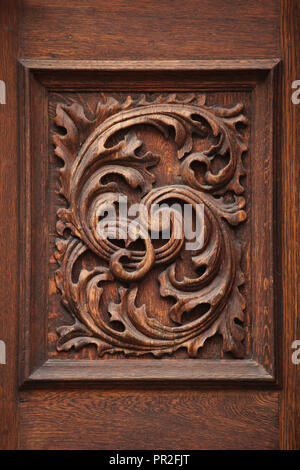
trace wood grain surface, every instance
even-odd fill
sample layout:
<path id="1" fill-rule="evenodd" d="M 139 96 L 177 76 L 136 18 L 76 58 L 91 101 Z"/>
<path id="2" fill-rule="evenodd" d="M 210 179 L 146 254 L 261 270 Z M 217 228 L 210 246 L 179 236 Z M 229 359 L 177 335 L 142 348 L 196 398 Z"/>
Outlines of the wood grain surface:
<path id="1" fill-rule="evenodd" d="M 0 448 L 10 449 L 16 447 L 18 431 L 17 386 L 16 379 L 17 375 L 18 297 L 18 264 L 19 260 L 18 239 L 18 152 L 18 130 L 16 124 L 18 122 L 17 91 L 16 85 L 17 81 L 18 31 L 19 13 L 19 2 L 4 1 L 1 5 L 0 24 L 0 79 L 4 81 L 6 86 L 6 104 L 0 104 L 0 140 L 1 144 L 0 157 L 0 256 L 1 260 L 0 279 L 0 339 L 6 343 L 6 364 L 0 364 L 0 415 L 1 419 Z"/>
<path id="2" fill-rule="evenodd" d="M 166 88 L 166 82 L 176 89 L 178 77 L 173 64 L 170 71 L 168 62 L 156 63 L 155 68 L 138 83 L 134 72 L 129 80 L 126 69 L 133 70 L 133 62 L 120 63 L 121 70 L 117 72 L 110 62 L 110 80 L 101 74 L 97 80 L 102 92 L 86 92 L 86 85 L 95 72 L 107 68 L 106 62 L 80 62 L 69 70 L 70 62 L 57 61 L 50 67 L 46 61 L 21 61 L 22 77 L 25 84 L 22 103 L 27 141 L 22 144 L 24 168 L 22 172 L 22 203 L 28 222 L 23 225 L 22 239 L 26 240 L 26 255 L 24 259 L 22 289 L 24 300 L 22 319 L 20 352 L 22 352 L 21 381 L 55 380 L 55 367 L 57 367 L 57 380 L 61 381 L 64 370 L 69 380 L 101 380 L 101 372 L 97 363 L 86 369 L 82 367 L 74 368 L 74 362 L 70 362 L 70 369 L 67 373 L 68 362 L 64 362 L 63 368 L 55 361 L 43 364 L 48 358 L 67 359 L 97 359 L 97 351 L 93 345 L 99 344 L 99 336 L 82 338 L 70 325 L 70 303 L 62 305 L 58 286 L 65 281 L 65 274 L 55 283 L 58 258 L 54 257 L 57 234 L 55 227 L 57 220 L 56 212 L 64 211 L 67 194 L 63 200 L 60 193 L 58 157 L 54 154 L 53 138 L 58 154 L 64 157 L 72 154 L 76 146 L 77 138 L 69 119 L 68 135 L 60 134 L 69 111 L 76 122 L 86 112 L 85 122 L 91 126 L 97 125 L 92 110 L 99 109 L 104 113 L 108 103 L 125 106 L 140 100 L 159 100 L 169 115 L 172 111 L 170 101 L 182 112 L 188 105 L 181 100 L 207 99 L 207 110 L 222 109 L 219 113 L 231 113 L 230 109 L 244 107 L 248 122 L 252 122 L 249 152 L 243 159 L 245 167 L 235 180 L 239 192 L 244 190 L 237 182 L 242 176 L 249 219 L 246 224 L 233 224 L 230 240 L 237 238 L 243 246 L 242 266 L 245 282 L 242 288 L 248 306 L 245 310 L 244 354 L 250 361 L 232 368 L 226 367 L 222 370 L 216 362 L 190 367 L 183 374 L 186 355 L 182 350 L 172 355 L 177 363 L 165 362 L 165 372 L 159 377 L 161 369 L 155 360 L 150 368 L 146 364 L 128 359 L 123 366 L 103 364 L 103 380 L 108 381 L 110 372 L 112 380 L 147 380 L 147 370 L 154 380 L 192 380 L 235 381 L 254 381 L 256 370 L 258 383 L 276 381 L 275 360 L 273 346 L 274 329 L 273 267 L 273 245 L 277 243 L 272 223 L 273 187 L 273 168 L 277 166 L 273 156 L 276 141 L 273 137 L 274 123 L 272 116 L 276 114 L 274 97 L 277 85 L 278 58 L 267 61 L 249 61 L 249 71 L 245 61 L 218 61 L 215 72 L 209 72 L 213 65 L 207 61 L 194 63 L 191 71 L 189 62 L 177 61 L 178 73 L 185 71 L 185 89 L 203 88 L 203 72 L 205 77 L 205 95 L 187 91 L 178 95 L 155 93 L 146 90 Z M 145 122 L 135 127 L 140 139 L 144 139 L 153 153 L 163 150 L 164 164 L 150 169 L 159 185 L 172 184 L 178 180 L 180 163 L 172 139 L 166 139 Z M 157 278 L 160 272 L 154 269 L 149 280 L 142 280 L 142 292 L 137 297 L 137 302 L 144 302 L 151 315 L 161 322 L 168 322 L 168 328 L 173 324 L 168 315 L 170 300 L 160 300 Z M 231 359 L 230 344 L 234 345 L 234 335 L 225 334 L 227 344 L 225 352 L 219 337 L 210 338 L 197 356 L 203 359 Z M 105 93 L 117 76 L 115 87 L 124 87 L 124 76 L 128 80 L 129 88 L 144 87 L 144 93 Z M 124 359 L 124 350 L 117 348 L 110 351 L 100 350 L 103 360 Z M 111 289 L 104 296 L 104 312 L 114 299 L 115 305 L 119 304 L 118 293 Z M 57 332 L 67 331 L 65 348 L 60 340 L 58 352 Z M 88 259 L 83 266 L 89 270 L 95 268 L 97 260 Z M 194 139 L 194 151 L 203 149 L 200 139 Z M 246 124 L 240 138 L 248 139 L 250 130 Z M 44 330 L 47 323 L 49 331 L 48 344 L 45 344 Z M 126 355 L 135 341 L 133 337 L 126 347 Z M 70 183 L 69 178 L 64 178 L 64 193 Z M 90 343 L 90 347 L 78 352 L 79 346 Z M 180 269 L 190 265 L 187 256 Z M 73 144 L 66 154 L 65 141 Z M 201 189 L 201 184 L 192 179 L 192 183 Z M 271 227 L 267 233 L 263 228 L 266 223 Z M 47 293 L 45 280 L 49 277 L 49 288 Z M 79 129 L 80 140 L 87 138 Z M 81 203 L 73 203 L 73 208 L 81 207 Z M 134 111 L 123 111 L 141 113 L 142 107 Z M 238 312 L 234 306 L 232 313 L 237 316 Z M 79 311 L 84 312 L 86 308 L 82 304 Z M 42 261 L 50 258 L 49 266 Z M 224 189 L 230 189 L 228 180 Z M 117 180 L 121 188 L 124 182 Z M 77 74 L 85 71 L 84 77 Z M 76 90 L 81 85 L 81 94 Z M 238 200 L 245 204 L 240 195 Z M 156 74 L 162 74 L 159 81 Z M 52 93 L 46 93 L 49 86 Z M 57 71 L 62 73 L 58 79 Z M 199 71 L 194 68 L 197 63 Z M 259 157 L 265 155 L 264 161 Z"/>
<path id="3" fill-rule="evenodd" d="M 5 80 L 7 88 L 7 105 L 0 104 L 0 153 L 0 255 L 1 259 L 0 290 L 0 338 L 7 343 L 7 365 L 0 364 L 0 449 L 7 449 L 261 449 L 300 449 L 300 367 L 291 363 L 292 341 L 300 339 L 299 300 L 299 185 L 300 105 L 292 105 L 292 81 L 300 79 L 300 19 L 299 0 L 214 0 L 151 0 L 126 2 L 121 0 L 74 0 L 63 3 L 59 0 L 2 0 L 0 19 L 0 80 Z M 177 76 L 179 91 L 197 91 L 200 77 L 206 91 L 214 69 L 218 72 L 224 60 L 231 60 L 232 69 L 226 76 L 232 80 L 231 93 L 237 93 L 242 82 L 249 81 L 243 92 L 248 93 L 260 76 L 260 102 L 269 106 L 255 106 L 250 125 L 257 131 L 263 118 L 264 124 L 258 133 L 260 140 L 273 141 L 275 167 L 272 173 L 265 166 L 270 154 L 261 153 L 260 182 L 265 181 L 265 194 L 270 194 L 273 177 L 276 190 L 261 208 L 263 214 L 273 209 L 273 226 L 280 235 L 268 252 L 274 255 L 275 293 L 271 293 L 273 280 L 265 275 L 253 280 L 252 289 L 261 289 L 260 313 L 267 326 L 260 321 L 252 325 L 249 331 L 261 338 L 256 350 L 248 333 L 248 343 L 265 367 L 259 371 L 263 384 L 258 378 L 257 367 L 247 355 L 249 374 L 256 373 L 256 382 L 224 383 L 213 384 L 188 382 L 175 385 L 153 383 L 74 383 L 74 361 L 65 369 L 65 357 L 61 364 L 60 381 L 56 381 L 59 368 L 55 362 L 47 361 L 47 290 L 45 280 L 50 278 L 44 255 L 47 250 L 47 220 L 49 207 L 41 197 L 38 185 L 31 189 L 28 181 L 47 181 L 50 150 L 41 136 L 47 134 L 48 117 L 47 94 L 57 91 L 58 84 L 69 78 L 63 68 L 73 68 L 72 90 L 77 92 L 85 79 L 88 92 L 95 92 L 101 78 L 110 92 L 128 91 L 128 85 L 136 75 L 136 92 L 140 92 L 146 79 L 150 83 L 155 71 L 157 78 L 151 91 L 175 91 L 171 86 Z M 23 226 L 24 217 L 34 207 L 30 228 L 44 243 L 35 247 L 34 256 L 20 257 L 29 228 Z M 282 93 L 264 93 L 263 81 L 275 60 L 283 59 L 273 75 L 275 82 L 281 76 Z M 32 68 L 31 100 L 23 102 L 23 89 L 29 91 L 28 77 L 17 75 L 17 59 L 23 61 L 23 68 Z M 18 178 L 26 172 L 27 190 L 33 189 L 32 198 L 23 211 L 24 196 Z M 38 274 L 19 298 L 19 273 L 22 281 L 30 269 Z M 22 373 L 33 382 L 25 390 L 18 388 L 17 365 L 20 361 Z M 159 69 L 162 60 L 169 61 L 170 79 L 161 90 L 165 72 Z M 28 105 L 42 112 L 35 118 L 31 142 L 28 130 L 32 116 Z M 277 321 L 268 323 L 270 299 L 273 295 Z M 31 320 L 24 323 L 18 341 L 18 320 L 24 313 Z M 262 258 L 265 268 L 269 261 L 258 245 L 255 260 Z M 207 60 L 207 72 L 198 73 L 199 60 Z M 263 242 L 272 240 L 268 224 L 263 232 Z M 24 347 L 31 323 L 32 348 Z M 31 144 L 36 157 L 31 168 L 28 159 Z M 116 69 L 123 70 L 123 81 L 112 78 Z M 186 61 L 188 70 L 178 71 L 178 60 Z M 259 196 L 253 200 L 251 195 L 248 206 L 256 202 L 259 219 Z M 271 120 L 272 114 L 276 122 L 275 129 L 264 125 Z M 261 234 L 255 230 L 251 235 L 259 242 Z M 20 114 L 17 108 L 17 89 L 20 96 Z M 214 355 L 220 345 L 215 344 L 210 351 Z M 252 296 L 249 302 L 258 305 L 257 297 Z M 274 370 L 280 372 L 274 385 Z M 66 86 L 60 93 L 69 93 L 70 87 Z M 87 368 L 86 376 L 96 372 Z M 49 69 L 39 74 L 37 68 Z M 273 337 L 274 327 L 280 333 Z M 214 89 L 219 93 L 223 86 Z"/>
<path id="4" fill-rule="evenodd" d="M 67 4 L 62 4 L 60 0 L 25 0 L 22 29 L 22 57 L 55 58 L 76 59 L 80 58 L 150 60 L 167 59 L 182 59 L 259 58 L 278 57 L 280 50 L 280 2 L 276 0 L 251 0 L 246 2 L 239 0 L 232 1 L 228 0 L 191 0 L 187 1 L 177 0 L 150 0 L 125 2 L 121 0 L 90 0 L 86 2 L 75 0 Z"/>
<path id="5" fill-rule="evenodd" d="M 282 10 L 281 41 L 283 60 L 282 96 L 284 131 L 282 135 L 282 250 L 282 271 L 283 355 L 283 386 L 280 417 L 281 429 L 280 440 L 282 449 L 300 449 L 300 365 L 292 364 L 292 343 L 300 338 L 300 317 L 299 306 L 300 284 L 299 268 L 300 264 L 300 251 L 299 247 L 300 235 L 300 198 L 299 194 L 300 180 L 300 104 L 294 105 L 291 98 L 293 91 L 292 82 L 300 78 L 300 6 L 297 0 L 282 0 Z"/>
<path id="6" fill-rule="evenodd" d="M 54 391 L 31 391 L 30 394 L 24 393 L 21 398 L 21 426 L 20 449 L 149 449 L 278 449 L 278 392 L 232 391 L 154 390 L 111 389 L 106 391 L 84 390 L 60 390 Z"/>

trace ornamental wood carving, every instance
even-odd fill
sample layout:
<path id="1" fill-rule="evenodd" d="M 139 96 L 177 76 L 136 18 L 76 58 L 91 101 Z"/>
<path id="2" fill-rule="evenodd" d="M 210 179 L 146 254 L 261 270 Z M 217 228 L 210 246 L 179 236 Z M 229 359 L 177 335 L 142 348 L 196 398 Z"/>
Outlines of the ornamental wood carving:
<path id="1" fill-rule="evenodd" d="M 142 355 L 151 353 L 157 358 L 185 347 L 189 357 L 197 357 L 198 351 L 209 337 L 220 333 L 223 339 L 223 349 L 240 358 L 244 355 L 244 317 L 245 301 L 239 289 L 244 281 L 240 266 L 242 247 L 234 232 L 234 227 L 246 220 L 244 192 L 240 177 L 246 176 L 241 157 L 247 150 L 247 141 L 239 129 L 239 124 L 248 125 L 241 102 L 230 108 L 205 105 L 205 96 L 192 95 L 183 100 L 171 94 L 150 100 L 143 95 L 136 99 L 129 97 L 123 101 L 110 97 L 99 102 L 93 118 L 87 116 L 83 104 L 57 104 L 55 120 L 57 131 L 54 136 L 55 154 L 64 162 L 60 172 L 60 193 L 67 202 L 67 207 L 58 208 L 56 252 L 55 256 L 59 266 L 56 275 L 56 284 L 61 294 L 63 304 L 73 318 L 72 324 L 58 328 L 57 351 L 76 349 L 95 344 L 99 355 L 121 352 L 127 355 Z M 180 238 L 173 236 L 177 228 L 176 216 L 169 218 L 170 238 L 159 244 L 148 236 L 151 230 L 162 231 L 163 222 L 153 218 L 143 220 L 138 232 L 129 231 L 124 245 L 118 239 L 100 237 L 97 228 L 99 213 L 125 195 L 133 202 L 138 198 L 150 212 L 153 204 L 168 204 L 172 201 L 189 204 L 196 212 L 198 205 L 204 205 L 204 244 L 196 250 L 190 252 L 190 264 L 195 274 L 178 275 L 177 265 L 186 243 L 183 230 Z M 174 140 L 179 166 L 179 174 L 173 184 L 162 186 L 156 183 L 152 170 L 164 164 L 164 154 L 158 147 L 155 153 L 144 148 L 144 143 L 135 132 L 136 126 L 148 126 L 162 134 L 164 138 Z M 154 268 L 159 268 L 158 283 L 160 296 L 172 299 L 168 325 L 160 321 L 144 305 L 136 303 L 139 284 Z M 90 251 L 99 261 L 93 269 L 81 268 L 77 260 Z M 119 298 L 103 302 L 104 291 L 112 283 L 116 286 Z M 200 151 L 194 149 L 195 135 L 208 145 Z M 197 313 L 191 321 L 183 323 L 183 314 L 193 311 Z M 117 222 L 119 228 L 125 230 L 128 220 L 120 216 Z M 216 172 L 214 164 L 217 160 L 223 162 Z M 119 177 L 123 182 L 122 186 L 117 183 Z"/>

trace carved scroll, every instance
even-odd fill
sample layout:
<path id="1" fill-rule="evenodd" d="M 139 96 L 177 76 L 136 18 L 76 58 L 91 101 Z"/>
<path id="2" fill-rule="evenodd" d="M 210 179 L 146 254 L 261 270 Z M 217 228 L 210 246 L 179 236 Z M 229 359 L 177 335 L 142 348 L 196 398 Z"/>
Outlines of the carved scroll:
<path id="1" fill-rule="evenodd" d="M 185 348 L 190 357 L 197 357 L 198 351 L 208 338 L 218 333 L 223 336 L 223 349 L 243 358 L 244 316 L 245 302 L 239 288 L 243 283 L 243 275 L 240 268 L 241 248 L 232 228 L 246 220 L 244 189 L 239 179 L 246 174 L 242 161 L 242 154 L 247 151 L 246 138 L 238 131 L 237 124 L 247 125 L 247 120 L 242 113 L 243 105 L 239 104 L 231 108 L 205 106 L 205 97 L 191 96 L 183 102 L 174 95 L 167 95 L 148 102 L 144 95 L 136 100 L 129 97 L 122 103 L 112 97 L 98 104 L 93 120 L 88 118 L 82 104 L 57 104 L 55 123 L 63 132 L 57 131 L 54 136 L 55 153 L 65 164 L 60 170 L 60 194 L 67 200 L 67 207 L 58 209 L 56 256 L 59 267 L 56 273 L 56 283 L 62 297 L 62 302 L 73 318 L 73 324 L 58 328 L 57 350 L 66 351 L 73 347 L 78 349 L 91 344 L 96 345 L 99 354 L 122 352 L 126 355 L 141 355 L 150 353 L 157 357 Z M 152 230 L 161 231 L 163 226 L 154 219 L 142 220 L 138 231 L 130 230 L 124 247 L 116 239 L 99 237 L 99 213 L 118 201 L 120 196 L 138 193 L 145 207 L 150 211 L 153 204 L 167 204 L 170 200 L 192 205 L 193 210 L 204 204 L 204 243 L 190 255 L 195 276 L 178 277 L 176 268 L 179 255 L 185 248 L 184 230 L 179 238 L 174 236 L 177 226 L 176 215 L 170 218 L 170 238 L 158 247 L 148 234 Z M 156 185 L 152 170 L 164 164 L 164 155 L 147 151 L 141 154 L 142 140 L 137 137 L 133 126 L 152 126 L 167 139 L 174 138 L 180 163 L 180 181 L 176 184 L 160 187 Z M 155 265 L 162 269 L 158 278 L 160 295 L 173 300 L 169 313 L 170 324 L 164 324 L 142 305 L 138 306 L 136 300 L 140 282 Z M 86 252 L 92 252 L 99 261 L 99 265 L 90 270 L 82 268 L 75 280 L 73 274 L 77 262 Z M 103 293 L 111 282 L 118 287 L 119 299 L 104 305 L 102 301 Z M 205 151 L 193 151 L 194 136 L 210 143 Z M 203 313 L 188 323 L 182 321 L 183 313 L 198 310 Z M 129 221 L 121 215 L 117 221 L 118 228 L 125 231 Z M 225 162 L 218 171 L 212 171 L 215 158 Z M 135 250 L 134 243 L 140 235 L 144 249 Z M 121 189 L 114 180 L 115 175 L 125 182 Z M 123 328 L 116 329 L 113 322 L 118 322 Z M 202 169 L 196 175 L 195 165 Z"/>

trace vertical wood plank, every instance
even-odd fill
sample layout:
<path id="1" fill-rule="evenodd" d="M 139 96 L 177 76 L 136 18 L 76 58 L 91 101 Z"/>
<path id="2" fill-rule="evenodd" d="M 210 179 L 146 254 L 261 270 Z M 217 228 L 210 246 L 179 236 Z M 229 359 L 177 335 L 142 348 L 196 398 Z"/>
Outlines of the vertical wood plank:
<path id="1" fill-rule="evenodd" d="M 300 390 L 300 366 L 292 363 L 292 344 L 294 340 L 300 340 L 300 321 L 298 309 L 299 303 L 299 277 L 297 273 L 300 263 L 299 240 L 300 236 L 299 207 L 300 170 L 299 165 L 300 127 L 300 104 L 293 104 L 292 99 L 293 90 L 292 82 L 300 79 L 300 6 L 298 0 L 282 0 L 281 25 L 281 43 L 284 67 L 282 93 L 283 91 L 282 150 L 282 220 L 283 224 L 282 239 L 282 256 L 283 300 L 282 304 L 283 326 L 283 387 L 280 418 L 281 428 L 281 449 L 300 449 L 300 401 L 297 397 L 297 389 Z"/>
<path id="2" fill-rule="evenodd" d="M 4 81 L 6 86 L 6 104 L 0 104 L 0 193 L 0 257 L 1 261 L 0 280 L 0 339 L 6 343 L 6 364 L 0 364 L 0 414 L 1 418 L 0 435 L 0 449 L 14 449 L 17 445 L 18 428 L 17 415 L 17 350 L 18 274 L 18 174 L 18 143 L 17 87 L 17 67 L 19 7 L 19 0 L 2 0 L 0 10 L 0 79 Z"/>

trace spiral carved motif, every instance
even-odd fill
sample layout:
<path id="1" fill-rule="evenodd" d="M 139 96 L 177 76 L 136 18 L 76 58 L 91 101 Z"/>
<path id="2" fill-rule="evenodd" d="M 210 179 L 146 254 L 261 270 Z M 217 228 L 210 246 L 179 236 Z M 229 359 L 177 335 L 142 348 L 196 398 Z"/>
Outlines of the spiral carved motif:
<path id="1" fill-rule="evenodd" d="M 144 96 L 134 101 L 130 96 L 122 103 L 111 97 L 99 103 L 93 120 L 87 117 L 82 104 L 57 104 L 55 124 L 66 131 L 54 133 L 55 154 L 65 163 L 60 170 L 60 192 L 69 205 L 57 211 L 57 224 L 56 259 L 59 265 L 56 275 L 56 284 L 62 296 L 62 302 L 73 317 L 74 324 L 58 328 L 57 350 L 78 349 L 91 344 L 96 345 L 99 354 L 122 352 L 127 355 L 140 355 L 152 353 L 156 358 L 185 347 L 190 357 L 196 357 L 206 339 L 218 333 L 223 336 L 223 348 L 238 357 L 244 357 L 244 331 L 243 326 L 245 302 L 239 288 L 244 281 L 240 266 L 241 247 L 231 228 L 246 220 L 245 201 L 241 195 L 244 191 L 240 178 L 246 174 L 242 161 L 242 154 L 248 150 L 245 138 L 237 129 L 237 124 L 247 125 L 247 120 L 242 113 L 243 105 L 239 104 L 231 108 L 206 106 L 204 97 L 191 96 L 183 102 L 174 95 L 167 95 L 148 102 Z M 172 129 L 180 166 L 180 183 L 157 187 L 151 169 L 163 164 L 164 157 L 148 151 L 141 155 L 142 140 L 137 137 L 133 126 L 152 126 L 168 140 Z M 153 205 L 164 205 L 161 218 L 139 216 L 140 223 L 137 231 L 127 226 L 132 220 L 119 214 L 116 227 L 128 235 L 124 247 L 113 236 L 104 238 L 99 231 L 99 215 L 122 197 L 137 192 L 141 195 L 140 201 L 149 214 Z M 168 211 L 168 203 L 175 200 L 188 205 L 196 212 L 200 206 L 204 207 L 204 230 L 203 243 L 192 252 L 191 260 L 196 275 L 178 278 L 176 267 L 178 257 L 185 248 L 185 233 L 176 213 L 164 218 Z M 154 266 L 161 266 L 161 271 L 158 278 L 160 295 L 174 300 L 169 312 L 170 324 L 164 324 L 148 312 L 145 305 L 137 306 L 136 298 L 140 282 Z M 76 281 L 73 275 L 76 264 L 86 252 L 91 252 L 102 262 L 92 269 L 81 269 Z M 103 313 L 102 295 L 108 283 L 117 283 L 120 303 L 111 302 L 106 307 L 109 319 Z M 149 235 L 153 230 L 158 233 L 163 229 L 164 220 L 169 220 L 170 237 L 157 247 Z M 183 322 L 183 313 L 201 309 L 201 305 L 206 307 L 205 313 L 188 322 Z M 206 150 L 194 151 L 194 136 L 209 143 Z M 212 170 L 215 158 L 223 159 L 225 163 L 217 172 Z M 144 248 L 136 249 L 133 244 L 140 237 Z M 116 321 L 122 324 L 122 332 L 112 326 Z M 115 180 L 115 176 L 123 181 L 122 190 Z M 101 228 L 111 230 L 108 219 Z M 195 165 L 201 165 L 200 177 L 195 171 Z"/>

